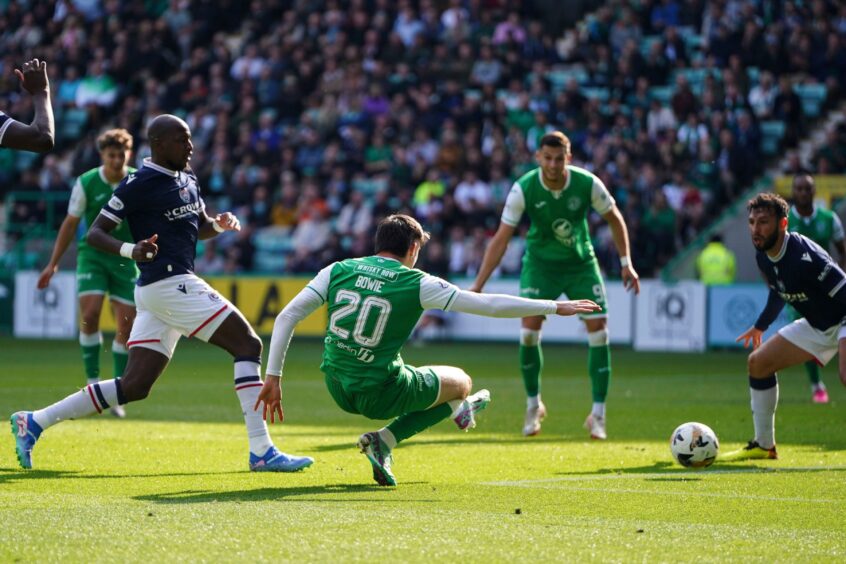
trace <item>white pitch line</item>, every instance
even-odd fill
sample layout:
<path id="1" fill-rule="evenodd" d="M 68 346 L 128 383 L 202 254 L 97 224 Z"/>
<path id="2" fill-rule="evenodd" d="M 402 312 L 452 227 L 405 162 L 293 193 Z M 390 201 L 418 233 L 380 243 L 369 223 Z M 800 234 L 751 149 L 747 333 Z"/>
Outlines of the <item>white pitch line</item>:
<path id="1" fill-rule="evenodd" d="M 638 494 L 672 496 L 730 498 L 734 499 L 741 498 L 755 500 L 784 502 L 843 504 L 846 500 L 792 497 L 781 497 L 748 495 L 729 493 L 697 492 L 688 492 L 611 488 L 595 488 L 548 484 L 513 484 L 517 487 L 574 491 Z M 488 483 L 484 485 L 505 485 L 501 483 Z"/>
<path id="2" fill-rule="evenodd" d="M 589 474 L 574 476 L 564 476 L 544 479 L 482 482 L 481 485 L 500 486 L 531 487 L 535 484 L 540 484 L 562 482 L 577 482 L 599 480 L 617 480 L 663 478 L 677 478 L 681 479 L 706 477 L 712 475 L 739 474 L 763 474 L 796 473 L 822 471 L 846 470 L 846 466 L 820 466 L 773 468 L 746 468 L 724 469 L 681 470 L 673 472 L 634 473 L 612 472 L 601 474 Z"/>

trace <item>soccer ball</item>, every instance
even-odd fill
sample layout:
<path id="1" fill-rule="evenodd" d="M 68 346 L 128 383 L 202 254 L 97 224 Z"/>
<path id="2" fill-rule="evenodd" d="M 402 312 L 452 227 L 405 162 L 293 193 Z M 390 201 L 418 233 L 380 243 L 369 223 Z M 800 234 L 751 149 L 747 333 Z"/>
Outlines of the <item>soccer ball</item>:
<path id="1" fill-rule="evenodd" d="M 673 458 L 684 467 L 702 468 L 712 465 L 718 453 L 719 447 L 717 436 L 711 428 L 701 423 L 695 422 L 688 422 L 677 427 L 670 438 L 670 448 Z"/>

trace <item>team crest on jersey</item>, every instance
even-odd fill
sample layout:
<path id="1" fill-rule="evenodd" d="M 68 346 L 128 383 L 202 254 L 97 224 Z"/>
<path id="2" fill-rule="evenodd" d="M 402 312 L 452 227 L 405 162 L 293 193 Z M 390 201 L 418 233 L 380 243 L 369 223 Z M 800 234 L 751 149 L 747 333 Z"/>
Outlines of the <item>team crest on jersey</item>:
<path id="1" fill-rule="evenodd" d="M 188 203 L 190 202 L 190 195 L 189 191 L 187 187 L 184 187 L 179 189 L 179 195 L 183 202 Z"/>
<path id="2" fill-rule="evenodd" d="M 124 206 L 123 202 L 116 196 L 112 196 L 108 203 L 108 206 L 117 211 L 123 210 Z"/>
<path id="3" fill-rule="evenodd" d="M 575 239 L 573 235 L 573 226 L 567 219 L 559 218 L 554 221 L 552 225 L 552 229 L 556 239 L 565 246 L 573 246 Z"/>
<path id="4" fill-rule="evenodd" d="M 567 208 L 571 211 L 575 211 L 579 209 L 581 207 L 582 203 L 579 197 L 573 197 L 568 200 L 567 204 Z"/>

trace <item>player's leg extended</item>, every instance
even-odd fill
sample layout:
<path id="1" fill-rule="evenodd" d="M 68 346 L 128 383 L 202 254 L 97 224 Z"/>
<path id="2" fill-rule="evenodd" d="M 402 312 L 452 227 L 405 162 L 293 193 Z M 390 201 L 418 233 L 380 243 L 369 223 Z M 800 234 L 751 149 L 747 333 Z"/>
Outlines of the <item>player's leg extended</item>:
<path id="1" fill-rule="evenodd" d="M 591 382 L 592 400 L 592 411 L 586 419 L 585 424 L 593 439 L 603 440 L 607 438 L 605 405 L 611 374 L 611 358 L 606 318 L 593 318 L 584 320 L 588 334 L 588 370 Z"/>
<path id="2" fill-rule="evenodd" d="M 382 417 L 391 412 L 402 414 L 380 431 L 363 434 L 359 440 L 359 447 L 372 463 L 374 480 L 381 485 L 397 485 L 391 470 L 391 451 L 399 443 L 452 416 L 459 429 L 467 430 L 475 425 L 475 413 L 485 408 L 491 399 L 488 390 L 482 390 L 468 397 L 472 384 L 471 378 L 460 368 L 448 366 L 428 366 L 417 368 L 407 366 L 397 379 L 396 394 L 382 394 L 372 402 L 374 410 L 364 409 L 361 413 Z"/>
<path id="3" fill-rule="evenodd" d="M 223 317 L 222 321 L 214 321 L 194 335 L 224 349 L 234 357 L 234 379 L 235 391 L 241 406 L 247 430 L 250 451 L 249 464 L 252 471 L 298 471 L 314 463 L 312 458 L 287 455 L 281 452 L 274 446 L 261 412 L 253 409 L 263 384 L 261 377 L 261 364 L 262 342 L 238 309 L 233 304 L 228 304 L 229 308 L 217 317 Z"/>
<path id="4" fill-rule="evenodd" d="M 130 350 L 128 365 L 123 379 L 119 380 L 114 379 L 90 384 L 79 391 L 45 408 L 32 412 L 20 411 L 13 414 L 11 420 L 13 434 L 16 440 L 16 449 L 19 462 L 23 468 L 32 468 L 32 449 L 44 430 L 64 420 L 81 418 L 96 413 L 102 413 L 105 409 L 146 398 L 150 389 L 167 364 L 169 357 L 160 352 L 145 348 L 137 347 Z"/>
<path id="5" fill-rule="evenodd" d="M 781 332 L 766 341 L 749 355 L 747 363 L 750 387 L 751 405 L 755 437 L 742 449 L 728 453 L 719 459 L 728 461 L 761 458 L 777 458 L 775 445 L 774 424 L 779 392 L 777 374 L 779 370 L 806 362 L 814 358 L 812 354 L 784 337 Z M 808 324 L 803 320 L 790 325 L 800 323 Z"/>
<path id="6" fill-rule="evenodd" d="M 541 347 L 541 332 L 544 316 L 534 316 L 522 319 L 519 353 L 519 359 L 522 377 L 527 397 L 527 409 L 522 433 L 526 436 L 533 436 L 539 433 L 541 428 L 541 422 L 546 414 L 546 409 L 541 399 L 541 376 L 543 368 L 543 355 Z"/>
<path id="7" fill-rule="evenodd" d="M 816 403 L 828 403 L 829 399 L 826 387 L 822 381 L 820 367 L 816 361 L 809 361 L 803 364 L 810 380 L 812 391 L 812 400 Z M 790 321 L 796 321 L 802 317 L 795 309 L 788 305 L 786 308 Z"/>
<path id="8" fill-rule="evenodd" d="M 104 293 L 97 291 L 79 294 L 80 318 L 80 331 L 79 340 L 87 384 L 98 382 L 100 373 L 100 350 L 102 346 L 103 337 L 99 329 L 100 316 L 104 300 Z"/>
<path id="9" fill-rule="evenodd" d="M 111 298 L 112 312 L 116 322 L 116 333 L 112 342 L 113 374 L 116 379 L 121 378 L 126 369 L 128 358 L 128 350 L 126 346 L 136 314 L 134 304 L 129 304 L 119 300 L 113 295 Z M 125 411 L 123 407 L 119 405 L 115 405 L 110 408 L 110 413 L 119 418 L 125 417 Z"/>

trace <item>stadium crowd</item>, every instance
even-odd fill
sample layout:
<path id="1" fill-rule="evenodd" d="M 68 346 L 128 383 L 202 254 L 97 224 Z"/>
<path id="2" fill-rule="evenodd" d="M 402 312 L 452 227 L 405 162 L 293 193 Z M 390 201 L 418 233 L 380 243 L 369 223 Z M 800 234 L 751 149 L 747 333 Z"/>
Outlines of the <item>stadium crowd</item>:
<path id="1" fill-rule="evenodd" d="M 369 253 L 374 222 L 394 210 L 414 214 L 434 234 L 422 266 L 437 275 L 473 276 L 513 180 L 534 167 L 532 154 L 542 133 L 560 128 L 572 139 L 574 162 L 602 177 L 622 209 L 632 234 L 634 261 L 643 276 L 650 276 L 762 171 L 764 158 L 796 145 L 808 128 L 807 107 L 798 90 L 809 85 L 821 90 L 823 108 L 839 102 L 846 83 L 846 5 L 837 1 L 769 2 L 750 0 L 651 0 L 606 2 L 572 29 L 551 29 L 540 3 L 497 0 L 275 0 L 244 2 L 233 0 L 76 0 L 0 3 L 0 108 L 23 121 L 31 113 L 26 96 L 19 96 L 11 69 L 32 55 L 48 60 L 57 119 L 58 149 L 39 161 L 0 150 L 0 190 L 68 192 L 76 175 L 100 163 L 93 139 L 105 127 L 125 127 L 136 137 L 137 163 L 150 153 L 143 134 L 149 119 L 166 112 L 183 116 L 192 128 L 195 148 L 192 162 L 210 208 L 237 211 L 246 229 L 205 247 L 197 262 L 197 272 L 313 272 L 334 259 Z M 836 130 L 824 154 L 811 163 L 823 172 L 846 172 L 846 146 Z M 612 277 L 619 268 L 609 231 L 596 216 L 592 231 L 601 264 Z M 43 219 L 35 205 L 18 204 L 10 214 L 16 223 Z M 505 274 L 519 271 L 522 245 L 516 240 L 501 266 Z M 773 152 L 762 125 L 774 122 L 784 124 Z"/>

